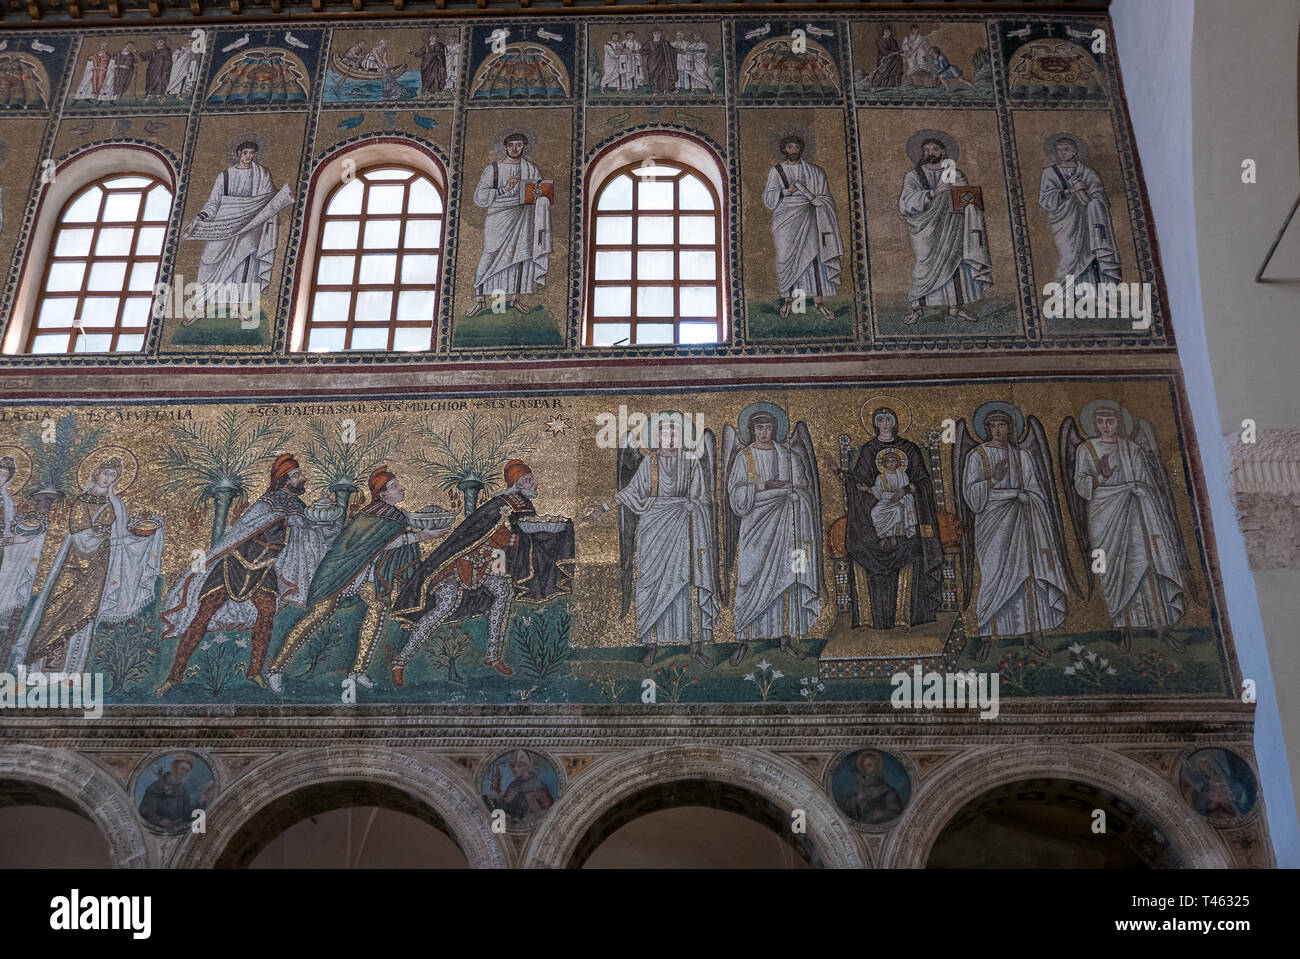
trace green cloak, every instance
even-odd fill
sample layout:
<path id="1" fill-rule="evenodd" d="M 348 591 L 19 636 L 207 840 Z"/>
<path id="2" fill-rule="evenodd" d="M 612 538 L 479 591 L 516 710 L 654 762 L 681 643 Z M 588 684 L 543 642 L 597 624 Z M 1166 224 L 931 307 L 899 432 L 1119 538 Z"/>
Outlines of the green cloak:
<path id="1" fill-rule="evenodd" d="M 410 529 L 404 513 L 392 507 L 373 513 L 369 507 L 359 513 L 347 524 L 326 554 L 312 580 L 307 599 L 308 606 L 336 595 L 372 561 L 380 555 L 386 545 Z M 414 544 L 407 544 L 382 553 L 375 570 L 375 589 L 377 597 L 386 598 L 410 576 L 419 560 L 419 547 Z"/>

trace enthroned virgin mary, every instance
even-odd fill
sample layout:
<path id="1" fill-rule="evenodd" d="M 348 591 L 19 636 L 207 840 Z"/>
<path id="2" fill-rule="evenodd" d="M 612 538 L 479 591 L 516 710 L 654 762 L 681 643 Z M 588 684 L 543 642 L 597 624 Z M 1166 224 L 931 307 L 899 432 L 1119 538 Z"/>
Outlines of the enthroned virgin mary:
<path id="1" fill-rule="evenodd" d="M 854 567 L 848 582 L 853 628 L 890 629 L 934 622 L 941 603 L 943 550 L 938 534 L 937 510 L 931 478 L 924 450 L 899 434 L 899 416 L 893 407 L 879 406 L 871 414 L 872 439 L 862 447 L 853 466 L 846 470 L 836 464 L 834 468 L 844 479 L 847 520 L 846 548 Z M 907 458 L 904 468 L 909 481 L 906 491 L 912 494 L 917 516 L 917 536 L 880 538 L 872 521 L 872 509 L 880 502 L 873 488 L 880 474 L 879 457 L 886 448 L 898 451 Z"/>

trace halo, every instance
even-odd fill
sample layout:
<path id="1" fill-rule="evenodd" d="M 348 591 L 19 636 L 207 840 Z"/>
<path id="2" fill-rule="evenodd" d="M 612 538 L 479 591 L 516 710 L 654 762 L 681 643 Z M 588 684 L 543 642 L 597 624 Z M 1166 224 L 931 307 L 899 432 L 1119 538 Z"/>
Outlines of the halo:
<path id="1" fill-rule="evenodd" d="M 655 441 L 657 444 L 657 433 L 660 423 L 667 420 L 675 422 L 679 424 L 681 435 L 681 449 L 688 452 L 698 446 L 702 438 L 690 435 L 695 423 L 694 418 L 677 411 L 660 411 L 647 418 L 641 429 L 640 441 L 643 453 L 648 453 L 657 447 L 651 445 L 651 438 L 656 437 Z"/>
<path id="2" fill-rule="evenodd" d="M 259 145 L 255 161 L 264 166 L 269 158 L 271 150 L 271 141 L 266 135 L 259 132 L 253 132 L 239 135 L 231 139 L 226 146 L 225 154 L 228 166 L 233 166 L 238 163 L 237 148 L 240 143 L 251 141 Z"/>
<path id="3" fill-rule="evenodd" d="M 0 445 L 0 456 L 18 454 L 14 456 L 15 462 L 15 472 L 8 485 L 10 490 L 21 490 L 32 476 L 33 466 L 31 458 L 27 451 L 21 447 L 12 445 Z M 26 474 L 23 473 L 23 463 L 26 464 Z"/>
<path id="4" fill-rule="evenodd" d="M 894 447 L 886 447 L 878 452 L 875 459 L 876 468 L 879 473 L 884 473 L 883 459 L 889 454 L 893 454 L 900 458 L 905 467 L 909 459 L 901 449 Z"/>
<path id="5" fill-rule="evenodd" d="M 1076 144 L 1078 162 L 1086 164 L 1090 155 L 1090 148 L 1085 138 L 1072 132 L 1066 131 L 1057 131 L 1048 136 L 1043 142 L 1044 155 L 1053 163 L 1058 162 L 1055 153 L 1055 142 L 1061 138 L 1068 138 Z"/>
<path id="6" fill-rule="evenodd" d="M 810 159 L 816 155 L 816 136 L 812 127 L 784 126 L 778 129 L 768 131 L 769 154 L 782 162 L 785 158 L 780 146 L 781 141 L 788 136 L 796 136 L 804 141 L 804 147 L 801 159 Z"/>
<path id="7" fill-rule="evenodd" d="M 502 132 L 500 136 L 496 138 L 489 148 L 489 161 L 504 161 L 506 156 L 504 143 L 507 137 L 517 134 L 523 135 L 527 140 L 522 157 L 535 156 L 544 139 L 534 126 L 517 124 Z"/>
<path id="8" fill-rule="evenodd" d="M 788 416 L 781 407 L 766 401 L 757 401 L 744 408 L 740 413 L 737 419 L 738 432 L 742 443 L 748 445 L 753 442 L 752 431 L 749 425 L 749 420 L 752 415 L 759 412 L 766 412 L 777 418 L 776 427 L 773 438 L 775 442 L 781 442 L 785 440 L 788 434 L 789 427 Z"/>
<path id="9" fill-rule="evenodd" d="M 1123 421 L 1124 432 L 1125 436 L 1132 436 L 1134 425 L 1132 414 L 1124 404 L 1104 398 L 1099 398 L 1085 405 L 1080 415 L 1080 423 L 1085 435 L 1092 439 L 1099 435 L 1095 422 L 1095 414 L 1097 409 L 1101 407 L 1108 407 L 1118 409 L 1121 413 Z"/>
<path id="10" fill-rule="evenodd" d="M 122 476 L 114 486 L 114 491 L 119 497 L 132 486 L 138 475 L 138 459 L 132 451 L 124 447 L 111 445 L 97 448 L 83 458 L 77 468 L 77 477 L 78 491 L 84 491 L 94 474 L 86 471 L 94 469 L 113 452 L 123 456 L 124 474 L 129 473 L 129 478 L 123 482 Z"/>
<path id="11" fill-rule="evenodd" d="M 986 442 L 989 437 L 985 428 L 987 416 L 995 411 L 1005 413 L 1011 417 L 1013 425 L 1013 436 L 1018 440 L 1024 435 L 1025 417 L 1018 407 L 1011 403 L 1003 401 L 989 401 L 978 407 L 973 417 L 972 429 L 975 434 L 982 442 Z"/>
<path id="12" fill-rule="evenodd" d="M 893 411 L 898 419 L 895 430 L 895 436 L 905 433 L 911 422 L 912 414 L 909 406 L 898 397 L 886 394 L 878 394 L 867 399 L 860 409 L 859 421 L 870 436 L 875 434 L 874 424 L 867 419 L 875 410 L 881 407 L 888 407 Z"/>
<path id="13" fill-rule="evenodd" d="M 907 141 L 906 150 L 907 155 L 913 166 L 920 162 L 922 153 L 921 147 L 924 140 L 935 139 L 944 143 L 947 154 L 954 162 L 958 161 L 960 156 L 960 148 L 955 138 L 943 131 L 935 129 L 923 129 L 915 132 Z"/>

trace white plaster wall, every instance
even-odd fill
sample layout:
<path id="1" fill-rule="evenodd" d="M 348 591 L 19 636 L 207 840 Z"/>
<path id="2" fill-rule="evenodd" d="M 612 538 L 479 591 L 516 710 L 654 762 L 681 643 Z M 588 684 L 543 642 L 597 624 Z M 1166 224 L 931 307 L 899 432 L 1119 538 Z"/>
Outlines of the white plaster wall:
<path id="1" fill-rule="evenodd" d="M 1225 0 L 1115 0 L 1111 7 L 1117 55 L 1152 206 L 1170 300 L 1170 309 L 1202 458 L 1231 625 L 1243 674 L 1257 681 L 1256 748 L 1276 858 L 1280 866 L 1300 867 L 1300 826 L 1263 620 L 1228 486 L 1229 468 L 1216 389 L 1216 374 L 1228 376 L 1228 359 L 1218 357 L 1220 336 L 1253 332 L 1254 316 L 1231 296 L 1208 303 L 1203 299 L 1197 228 L 1203 202 L 1193 135 L 1226 140 L 1225 150 L 1233 149 L 1233 133 L 1216 125 L 1227 121 L 1221 111 L 1198 113 L 1193 108 L 1194 21 L 1203 16 L 1208 42 L 1232 43 L 1236 54 L 1214 71 L 1197 60 L 1197 71 L 1209 84 L 1240 84 L 1250 95 L 1223 99 L 1235 125 L 1269 124 L 1271 136 L 1290 135 L 1291 175 L 1295 175 L 1296 12 L 1294 0 L 1236 3 Z M 1295 404 L 1296 371 L 1282 368 L 1297 352 L 1294 341 L 1264 364 L 1254 357 L 1239 361 L 1241 372 L 1224 394 L 1227 404 L 1263 409 Z M 1258 227 L 1238 204 L 1230 204 L 1216 219 L 1203 222 L 1202 244 L 1214 233 L 1238 230 L 1266 233 L 1253 265 L 1247 270 L 1206 247 L 1206 283 L 1249 284 L 1275 226 Z M 1285 59 L 1268 59 L 1248 43 L 1245 34 L 1287 34 Z M 1296 676 L 1285 654 L 1277 687 L 1289 697 Z M 1272 200 L 1263 219 L 1279 221 L 1289 203 Z M 1290 100 L 1285 120 L 1265 120 L 1260 111 L 1285 112 L 1273 99 Z M 1274 642 L 1292 644 L 1291 635 L 1274 632 Z M 1293 199 L 1294 186 L 1277 188 L 1279 194 Z M 1261 347 L 1263 357 L 1280 348 L 1276 343 Z M 1296 332 L 1296 312 L 1286 317 Z M 1256 256 L 1238 249 L 1238 260 Z M 1282 337 L 1283 325 L 1269 328 Z M 1291 424 L 1300 408 L 1292 405 Z M 1202 181 L 1216 176 L 1202 170 Z"/>
<path id="2" fill-rule="evenodd" d="M 1297 154 L 1297 37 L 1300 33 L 1300 5 L 1293 0 L 1254 0 L 1246 6 L 1232 0 L 1196 0 L 1192 56 L 1193 146 L 1197 233 L 1207 344 L 1223 434 L 1239 431 L 1244 418 L 1254 419 L 1260 429 L 1300 429 L 1300 380 L 1295 373 L 1300 356 L 1300 214 L 1294 219 L 1265 272 L 1265 284 L 1252 279 L 1300 188 L 1300 158 Z M 1257 570 L 1254 577 L 1296 796 L 1300 794 L 1300 642 L 1300 568 Z M 1255 160 L 1257 183 L 1242 183 L 1242 160 Z"/>

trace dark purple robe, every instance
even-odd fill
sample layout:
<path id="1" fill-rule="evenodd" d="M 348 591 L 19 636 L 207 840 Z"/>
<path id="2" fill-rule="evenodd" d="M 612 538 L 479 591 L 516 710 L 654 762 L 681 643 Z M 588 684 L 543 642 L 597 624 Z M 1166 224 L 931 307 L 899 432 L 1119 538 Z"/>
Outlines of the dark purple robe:
<path id="1" fill-rule="evenodd" d="M 646 75 L 652 90 L 656 92 L 670 92 L 675 89 L 677 77 L 676 51 L 668 41 L 662 39 L 657 41 L 652 39 L 643 46 L 643 52 Z"/>
<path id="2" fill-rule="evenodd" d="M 915 444 L 897 435 L 892 441 L 884 442 L 877 436 L 862 447 L 855 466 L 845 475 L 845 499 L 847 507 L 846 549 L 853 562 L 865 570 L 870 596 L 859 597 L 855 575 L 849 577 L 853 626 L 892 630 L 897 624 L 896 598 L 900 570 L 910 567 L 912 571 L 911 605 L 909 623 L 915 625 L 934 621 L 941 602 L 943 552 L 938 533 L 937 511 L 931 478 L 924 452 Z M 881 541 L 873 525 L 870 511 L 877 503 L 872 487 L 879 473 L 875 458 L 884 448 L 896 448 L 907 456 L 906 471 L 913 489 L 918 525 L 917 536 L 897 539 L 891 546 Z M 870 599 L 870 624 L 860 613 L 864 601 Z"/>

